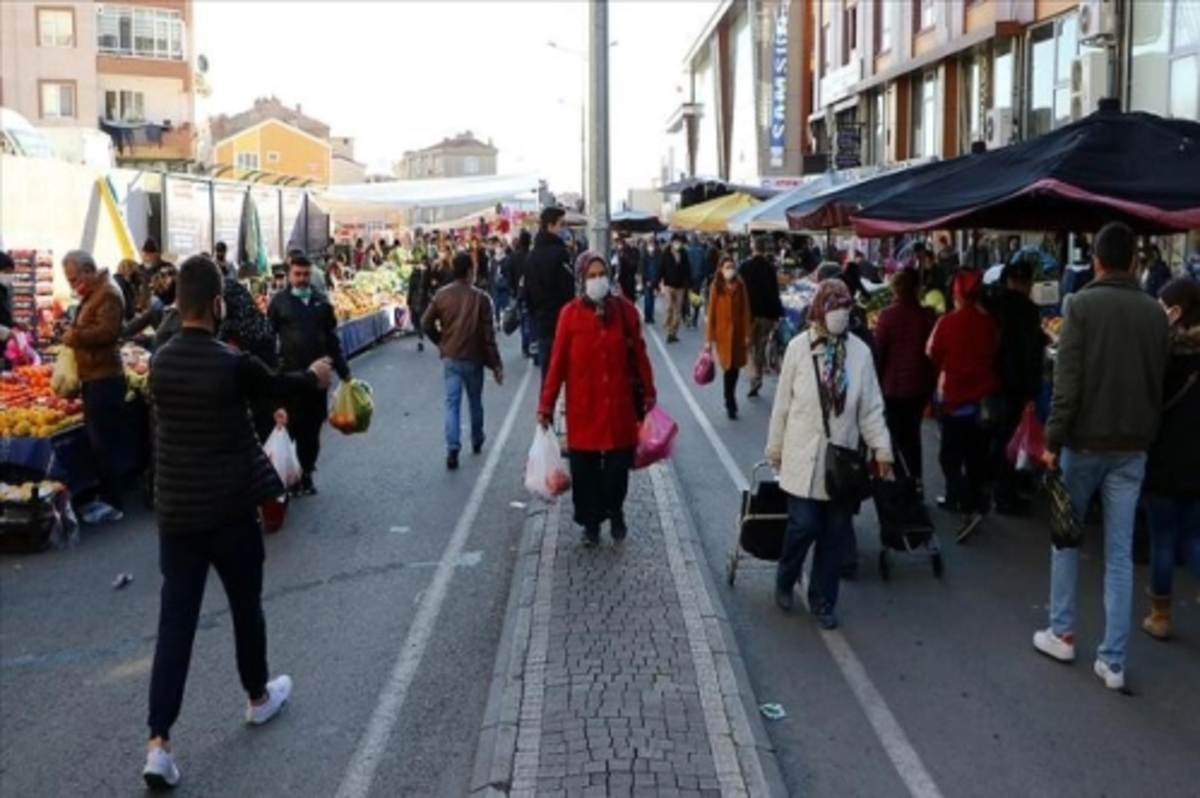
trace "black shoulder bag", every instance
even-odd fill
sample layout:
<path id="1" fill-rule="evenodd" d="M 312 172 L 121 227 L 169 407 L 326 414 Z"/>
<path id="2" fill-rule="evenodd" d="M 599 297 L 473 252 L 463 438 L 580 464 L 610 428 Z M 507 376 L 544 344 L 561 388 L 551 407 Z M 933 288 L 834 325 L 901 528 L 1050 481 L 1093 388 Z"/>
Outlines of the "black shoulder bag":
<path id="1" fill-rule="evenodd" d="M 630 383 L 633 395 L 633 404 L 636 417 L 639 423 L 644 420 L 647 414 L 645 391 L 645 387 L 638 368 L 634 339 L 620 300 L 607 300 L 609 304 L 609 310 L 615 312 L 619 315 L 624 335 Z"/>
<path id="2" fill-rule="evenodd" d="M 825 452 L 825 488 L 830 500 L 842 504 L 857 504 L 870 496 L 870 478 L 865 450 L 861 442 L 858 448 L 849 448 L 835 443 L 832 438 L 829 420 L 829 403 L 820 376 L 820 368 L 817 356 L 815 352 L 812 358 L 822 413 L 822 418 L 827 442 Z"/>

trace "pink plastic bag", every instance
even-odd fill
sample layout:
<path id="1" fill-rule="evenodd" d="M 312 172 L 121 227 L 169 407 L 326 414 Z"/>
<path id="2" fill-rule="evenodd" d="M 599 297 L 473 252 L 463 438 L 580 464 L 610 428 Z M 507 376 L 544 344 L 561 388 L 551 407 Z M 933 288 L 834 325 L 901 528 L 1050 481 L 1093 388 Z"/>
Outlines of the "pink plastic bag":
<path id="1" fill-rule="evenodd" d="M 1029 404 L 1025 408 L 1020 422 L 1007 447 L 1007 454 L 1009 461 L 1018 471 L 1033 471 L 1041 468 L 1046 449 L 1043 427 L 1037 416 L 1033 405 Z"/>
<path id="2" fill-rule="evenodd" d="M 27 335 L 19 330 L 12 330 L 5 351 L 5 357 L 14 367 L 34 365 L 40 365 L 41 361 L 40 357 L 33 347 Z"/>
<path id="3" fill-rule="evenodd" d="M 642 469 L 670 457 L 675 439 L 678 433 L 678 425 L 672 417 L 656 405 L 647 415 L 641 424 L 635 456 L 634 469 Z"/>
<path id="4" fill-rule="evenodd" d="M 701 353 L 696 362 L 693 371 L 693 378 L 697 385 L 705 386 L 711 383 L 715 378 L 715 365 L 710 349 L 706 347 Z"/>

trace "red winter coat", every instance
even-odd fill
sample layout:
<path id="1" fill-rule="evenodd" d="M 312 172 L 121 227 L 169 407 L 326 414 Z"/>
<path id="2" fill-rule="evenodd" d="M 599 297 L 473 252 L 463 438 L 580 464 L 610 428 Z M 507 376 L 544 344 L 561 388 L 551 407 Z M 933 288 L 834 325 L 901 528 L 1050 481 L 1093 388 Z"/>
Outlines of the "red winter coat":
<path id="1" fill-rule="evenodd" d="M 577 298 L 564 307 L 559 318 L 549 367 L 541 394 L 539 413 L 550 415 L 565 384 L 568 448 L 577 451 L 603 452 L 636 447 L 639 423 L 635 413 L 627 340 L 632 339 L 635 362 L 644 387 L 647 409 L 656 403 L 656 395 L 652 372 L 641 331 L 639 315 L 634 305 L 624 298 L 609 297 L 603 323 L 592 306 Z"/>
<path id="2" fill-rule="evenodd" d="M 978 306 L 971 304 L 953 312 L 939 320 L 928 343 L 928 355 L 940 372 L 939 385 L 944 413 L 950 413 L 999 393 L 1001 387 L 998 375 L 999 332 L 995 321 Z"/>

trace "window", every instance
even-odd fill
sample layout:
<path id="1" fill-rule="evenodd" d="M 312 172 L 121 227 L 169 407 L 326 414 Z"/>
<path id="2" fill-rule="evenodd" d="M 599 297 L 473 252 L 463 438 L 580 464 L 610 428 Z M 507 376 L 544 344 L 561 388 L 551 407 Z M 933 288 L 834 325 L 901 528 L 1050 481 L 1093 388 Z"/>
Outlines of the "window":
<path id="1" fill-rule="evenodd" d="M 844 66 L 849 64 L 854 53 L 858 47 L 857 6 L 855 0 L 847 0 L 842 16 L 842 45 L 843 49 L 841 63 Z"/>
<path id="2" fill-rule="evenodd" d="M 876 0 L 875 4 L 876 12 L 876 50 L 877 54 L 889 52 L 892 46 L 892 24 L 893 4 L 888 0 Z"/>
<path id="3" fill-rule="evenodd" d="M 97 39 L 100 52 L 104 54 L 180 61 L 185 59 L 184 45 L 185 35 L 183 20 L 178 11 L 159 9 L 122 7 L 105 5 L 97 8 Z"/>
<path id="4" fill-rule="evenodd" d="M 965 98 L 967 105 L 966 123 L 967 127 L 967 139 L 964 143 L 964 149 L 968 149 L 972 143 L 982 139 L 983 135 L 982 120 L 983 93 L 981 55 L 975 55 L 965 66 Z"/>
<path id="5" fill-rule="evenodd" d="M 46 48 L 71 48 L 75 46 L 74 25 L 74 13 L 73 9 L 49 8 L 38 8 L 37 14 L 39 45 Z"/>
<path id="6" fill-rule="evenodd" d="M 1196 73 L 1200 65 L 1200 5 L 1186 0 L 1176 0 L 1172 2 L 1144 3 L 1135 4 L 1132 25 L 1131 110 L 1145 110 L 1170 117 L 1196 119 L 1200 108 L 1200 76 Z"/>
<path id="7" fill-rule="evenodd" d="M 259 157 L 257 152 L 244 152 L 237 152 L 235 158 L 235 165 L 237 169 L 250 171 L 259 169 Z"/>
<path id="8" fill-rule="evenodd" d="M 41 118 L 46 119 L 59 119 L 74 118 L 76 114 L 76 85 L 72 82 L 42 82 L 40 87 L 41 99 Z"/>
<path id="9" fill-rule="evenodd" d="M 913 0 L 913 26 L 914 34 L 923 32 L 934 28 L 936 23 L 936 0 Z"/>
<path id="10" fill-rule="evenodd" d="M 992 72 L 992 105 L 996 108 L 1012 108 L 1014 94 L 1015 48 L 1013 39 L 997 40 L 995 45 Z"/>
<path id="11" fill-rule="evenodd" d="M 480 165 L 479 158 L 475 156 L 466 156 L 463 160 L 463 173 L 466 175 L 478 175 L 480 171 Z"/>
<path id="12" fill-rule="evenodd" d="M 873 97 L 872 124 L 873 122 L 871 145 L 871 163 L 878 165 L 885 164 L 886 146 L 886 90 L 881 88 Z"/>
<path id="13" fill-rule="evenodd" d="M 913 157 L 928 157 L 937 155 L 937 123 L 938 117 L 936 101 L 937 93 L 937 72 L 931 72 L 916 80 L 913 87 L 913 131 L 911 153 Z"/>
<path id="14" fill-rule="evenodd" d="M 1070 14 L 1053 22 L 1034 29 L 1030 35 L 1029 114 L 1026 126 L 1026 137 L 1036 137 L 1071 122 L 1071 79 L 1072 63 L 1079 54 L 1077 16 Z"/>
<path id="15" fill-rule="evenodd" d="M 105 92 L 105 119 L 129 122 L 145 121 L 145 101 L 143 92 L 110 90 Z"/>
<path id="16" fill-rule="evenodd" d="M 280 153 L 277 151 L 268 151 L 267 156 L 267 162 L 272 164 L 280 162 L 281 157 Z"/>

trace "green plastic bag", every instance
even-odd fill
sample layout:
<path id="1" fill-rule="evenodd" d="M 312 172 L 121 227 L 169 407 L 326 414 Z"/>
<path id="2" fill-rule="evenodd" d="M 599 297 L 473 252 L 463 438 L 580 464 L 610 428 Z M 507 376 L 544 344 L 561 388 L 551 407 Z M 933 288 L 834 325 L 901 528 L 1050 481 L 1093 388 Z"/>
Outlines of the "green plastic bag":
<path id="1" fill-rule="evenodd" d="M 374 407 L 371 388 L 367 383 L 357 380 L 351 380 L 340 384 L 335 396 L 329 418 L 330 425 L 344 434 L 362 433 L 369 429 Z"/>

